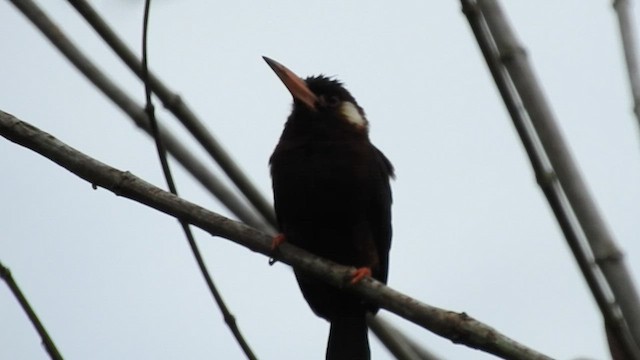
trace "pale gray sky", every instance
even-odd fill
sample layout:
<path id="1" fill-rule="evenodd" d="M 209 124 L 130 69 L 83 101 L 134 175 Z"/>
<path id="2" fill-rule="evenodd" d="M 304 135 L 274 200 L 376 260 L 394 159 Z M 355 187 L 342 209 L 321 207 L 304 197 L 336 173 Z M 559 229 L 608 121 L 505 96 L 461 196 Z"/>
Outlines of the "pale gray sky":
<path id="1" fill-rule="evenodd" d="M 397 173 L 394 189 L 394 234 L 389 285 L 426 303 L 469 314 L 516 339 L 555 358 L 608 358 L 600 315 L 538 187 L 529 164 L 457 1 L 391 3 L 383 1 L 253 2 L 163 1 L 155 1 L 151 16 L 150 63 L 157 74 L 183 96 L 263 192 L 271 197 L 267 162 L 290 108 L 290 95 L 260 57 L 267 54 L 303 76 L 322 73 L 341 78 L 367 112 L 373 140 L 394 163 Z M 97 189 L 31 151 L 0 138 L 0 260 L 10 268 L 64 356 L 69 359 L 239 359 L 243 357 L 204 286 L 177 222 L 144 206 Z M 637 280 L 640 276 L 640 145 L 611 1 L 543 1 L 508 1 L 505 10 L 524 43 L 578 163 Z M 69 64 L 9 2 L 0 2 L 0 108 L 37 126 L 91 156 L 164 187 L 153 143 Z M 329 324 L 311 314 L 287 265 L 267 266 L 267 259 L 227 241 L 196 231 L 206 262 L 253 349 L 261 359 L 323 359 Z M 140 102 L 144 89 L 65 1 L 40 1 L 41 5 L 110 76 Z M 5 286 L 0 286 L 0 359 L 47 359 L 35 331 Z M 124 39 L 138 50 L 143 1 L 100 1 L 91 2 Z M 489 359 L 493 357 L 453 344 L 383 311 L 384 316 L 432 351 L 450 359 Z M 185 198 L 227 215 L 203 189 L 175 166 L 179 190 Z M 161 120 L 182 136 L 185 132 L 158 107 Z M 391 356 L 372 339 L 373 359 L 387 359 Z"/>

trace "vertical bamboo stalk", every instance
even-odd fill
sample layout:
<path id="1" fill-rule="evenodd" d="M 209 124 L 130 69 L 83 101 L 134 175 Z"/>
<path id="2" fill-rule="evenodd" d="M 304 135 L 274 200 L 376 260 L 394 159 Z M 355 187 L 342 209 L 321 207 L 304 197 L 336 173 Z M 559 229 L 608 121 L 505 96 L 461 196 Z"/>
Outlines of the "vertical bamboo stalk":
<path id="1" fill-rule="evenodd" d="M 620 31 L 621 38 L 629 79 L 634 104 L 633 109 L 640 127 L 640 66 L 638 61 L 636 32 L 632 14 L 631 4 L 631 0 L 614 0 L 612 5 L 617 15 Z"/>
<path id="2" fill-rule="evenodd" d="M 636 343 L 640 345 L 640 302 L 633 282 L 623 259 L 623 254 L 616 245 L 583 179 L 558 127 L 554 114 L 549 106 L 522 47 L 517 40 L 498 3 L 494 0 L 478 0 L 478 4 L 492 33 L 501 58 L 519 94 L 551 163 L 558 176 L 560 183 L 588 241 L 597 263 L 606 278 L 624 317 L 635 339 Z"/>
<path id="3" fill-rule="evenodd" d="M 475 0 L 461 0 L 463 13 L 467 16 L 469 23 L 513 122 L 531 162 L 538 183 L 552 209 L 569 246 L 602 314 L 608 338 L 614 340 L 617 349 L 629 359 L 640 359 L 640 351 L 631 335 L 626 323 L 621 317 L 618 304 L 611 301 L 609 287 L 603 277 L 599 268 L 593 266 L 593 257 L 586 244 L 586 240 L 554 172 L 535 132 L 519 96 L 505 68 L 500 61 L 496 47 L 491 34 Z"/>

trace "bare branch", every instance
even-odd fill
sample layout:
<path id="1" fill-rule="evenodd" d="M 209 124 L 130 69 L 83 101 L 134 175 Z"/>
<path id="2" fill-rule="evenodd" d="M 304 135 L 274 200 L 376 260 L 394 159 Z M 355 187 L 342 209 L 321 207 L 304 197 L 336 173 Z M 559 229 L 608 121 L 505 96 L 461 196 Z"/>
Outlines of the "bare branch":
<path id="1" fill-rule="evenodd" d="M 149 82 L 148 59 L 148 31 L 151 0 L 146 0 L 144 9 L 142 39 L 142 78 L 144 83 L 145 97 L 146 101 L 145 110 L 150 123 L 153 137 L 163 173 L 170 191 L 174 195 L 178 195 L 177 188 L 174 181 L 168 161 L 165 147 L 160 136 L 152 99 L 152 94 Z M 188 223 L 178 219 L 199 269 L 216 304 L 220 310 L 226 323 L 235 339 L 249 360 L 257 360 L 247 341 L 240 331 L 233 315 L 228 308 L 213 280 L 202 256 L 199 248 Z"/>
<path id="2" fill-rule="evenodd" d="M 367 314 L 367 323 L 378 339 L 384 343 L 392 354 L 399 360 L 442 360 L 424 349 L 420 346 L 417 346 L 411 339 L 407 338 L 398 330 L 380 316 L 374 316 L 370 314 Z"/>
<path id="3" fill-rule="evenodd" d="M 602 276 L 599 268 L 593 266 L 593 258 L 585 241 L 584 236 L 576 222 L 575 216 L 567 202 L 565 195 L 537 137 L 516 90 L 506 70 L 500 61 L 497 49 L 480 11 L 474 0 L 462 0 L 463 11 L 467 17 L 485 59 L 531 162 L 537 181 L 549 203 L 561 228 L 569 246 L 605 320 L 607 334 L 612 333 L 622 346 L 629 358 L 638 358 L 640 353 L 619 311 L 618 305 L 610 300 L 608 285 L 601 280 Z"/>
<path id="4" fill-rule="evenodd" d="M 136 125 L 143 129 L 147 134 L 151 134 L 150 124 L 143 108 L 128 96 L 103 73 L 85 56 L 79 50 L 49 18 L 30 0 L 11 0 L 14 5 L 69 59 L 76 68 L 80 71 L 99 89 L 134 121 Z M 164 144 L 171 155 L 190 173 L 234 214 L 240 219 L 250 225 L 262 228 L 270 227 L 249 208 L 209 170 L 209 168 L 196 158 L 172 135 L 161 126 L 158 127 Z"/>
<path id="5" fill-rule="evenodd" d="M 325 260 L 287 243 L 282 244 L 275 254 L 271 253 L 271 236 L 244 224 L 219 215 L 162 190 L 127 172 L 120 171 L 79 152 L 50 135 L 0 110 L 0 134 L 11 141 L 31 149 L 46 157 L 94 185 L 107 189 L 118 195 L 134 200 L 194 225 L 215 236 L 226 238 L 251 250 L 270 256 L 274 256 L 279 260 L 330 284 L 361 296 L 368 301 L 392 312 L 439 335 L 458 343 L 496 355 L 505 359 L 532 360 L 551 359 L 507 337 L 491 327 L 476 320 L 464 313 L 456 313 L 428 305 L 394 290 L 371 278 L 367 278 L 353 286 L 346 286 L 354 269 Z"/>
<path id="6" fill-rule="evenodd" d="M 13 278 L 9 269 L 7 268 L 0 261 L 0 276 L 5 282 L 25 312 L 41 338 L 46 351 L 53 360 L 61 360 L 63 359 L 57 348 L 31 306 Z"/>
<path id="7" fill-rule="evenodd" d="M 639 125 L 640 125 L 640 66 L 638 58 L 636 33 L 634 25 L 633 16 L 630 0 L 614 0 L 612 5 L 616 12 L 619 24 L 621 39 L 627 67 L 629 79 L 634 105 L 633 109 Z"/>
<path id="8" fill-rule="evenodd" d="M 617 246 L 585 184 L 557 125 L 554 114 L 548 104 L 526 56 L 525 51 L 518 42 L 498 3 L 493 0 L 478 0 L 477 2 L 492 34 L 499 52 L 500 58 L 508 72 L 536 131 L 568 200 L 587 239 L 597 263 L 608 282 L 628 326 L 635 339 L 636 344 L 640 344 L 640 302 L 633 282 L 623 259 L 623 255 Z"/>

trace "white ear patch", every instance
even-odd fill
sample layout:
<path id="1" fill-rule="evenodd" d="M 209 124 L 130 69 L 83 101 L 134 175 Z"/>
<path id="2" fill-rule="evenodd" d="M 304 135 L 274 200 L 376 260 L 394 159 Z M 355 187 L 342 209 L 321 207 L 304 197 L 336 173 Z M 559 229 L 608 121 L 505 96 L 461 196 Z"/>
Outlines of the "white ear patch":
<path id="1" fill-rule="evenodd" d="M 353 103 L 348 101 L 343 101 L 340 107 L 340 111 L 343 116 L 351 123 L 357 126 L 362 127 L 367 127 L 367 121 L 361 114 L 358 109 Z"/>

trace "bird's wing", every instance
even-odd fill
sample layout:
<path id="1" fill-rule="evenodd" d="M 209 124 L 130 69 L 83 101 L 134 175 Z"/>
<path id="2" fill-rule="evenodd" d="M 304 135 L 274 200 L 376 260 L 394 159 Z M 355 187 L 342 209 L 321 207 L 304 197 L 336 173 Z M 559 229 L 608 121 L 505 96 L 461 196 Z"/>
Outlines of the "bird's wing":
<path id="1" fill-rule="evenodd" d="M 373 234 L 378 253 L 379 262 L 379 267 L 378 271 L 374 272 L 374 277 L 382 282 L 386 283 L 388 274 L 388 266 L 389 252 L 391 244 L 392 231 L 391 218 L 391 211 L 392 197 L 390 185 L 390 178 L 394 178 L 394 170 L 392 164 L 381 151 L 374 147 L 376 166 L 376 183 L 372 185 L 375 192 L 372 198 L 372 203 L 369 209 L 370 226 L 372 227 L 371 233 Z"/>

